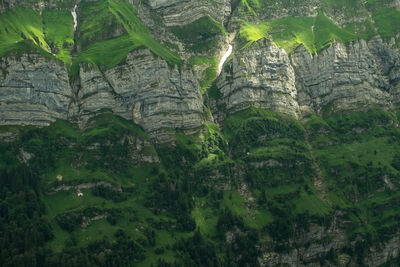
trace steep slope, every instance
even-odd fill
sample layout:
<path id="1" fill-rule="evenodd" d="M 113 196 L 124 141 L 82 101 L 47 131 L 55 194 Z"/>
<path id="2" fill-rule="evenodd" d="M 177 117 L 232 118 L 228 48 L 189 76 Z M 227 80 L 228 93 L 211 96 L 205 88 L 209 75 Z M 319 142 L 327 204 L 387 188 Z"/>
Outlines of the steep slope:
<path id="1" fill-rule="evenodd" d="M 400 4 L 398 0 L 341 1 L 321 0 L 292 1 L 264 0 L 171 0 L 23 1 L 3 0 L 0 5 L 0 249 L 0 265 L 77 266 L 343 266 L 395 266 L 399 264 L 400 176 L 399 83 L 400 79 L 399 36 Z M 229 45 L 234 48 L 219 74 L 218 64 Z"/>

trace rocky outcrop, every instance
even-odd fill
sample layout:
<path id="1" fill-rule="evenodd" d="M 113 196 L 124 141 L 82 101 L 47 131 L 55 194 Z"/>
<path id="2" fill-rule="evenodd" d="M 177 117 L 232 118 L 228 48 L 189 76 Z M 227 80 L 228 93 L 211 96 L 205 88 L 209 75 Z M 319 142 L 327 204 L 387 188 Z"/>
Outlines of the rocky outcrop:
<path id="1" fill-rule="evenodd" d="M 258 261 L 261 266 L 350 266 L 359 266 L 360 259 L 366 266 L 379 266 L 399 256 L 400 252 L 399 243 L 399 233 L 395 234 L 391 239 L 378 244 L 370 246 L 369 252 L 359 259 L 353 255 L 354 257 L 339 251 L 354 250 L 356 245 L 356 241 L 349 242 L 344 231 L 331 227 L 328 229 L 318 225 L 311 225 L 309 232 L 303 234 L 296 239 L 297 247 L 280 253 L 270 251 L 270 248 L 262 248 L 264 251 Z M 321 262 L 320 260 L 327 257 L 328 254 L 331 258 L 337 256 L 337 264 L 332 265 L 332 262 L 325 261 Z"/>
<path id="2" fill-rule="evenodd" d="M 0 59 L 0 123 L 4 125 L 11 124 L 47 125 L 57 119 L 67 119 L 74 114 L 85 120 L 105 108 L 140 125 L 153 137 L 161 136 L 160 129 L 179 129 L 189 131 L 200 127 L 204 120 L 203 98 L 198 90 L 199 86 L 192 70 L 185 66 L 180 69 L 168 66 L 166 62 L 146 49 L 138 49 L 129 54 L 124 63 L 107 70 L 100 70 L 90 65 L 81 66 L 79 75 L 80 83 L 79 91 L 71 90 L 66 67 L 55 60 L 36 54 L 25 54 L 19 58 L 10 56 Z M 251 105 L 300 117 L 310 112 L 320 112 L 324 109 L 334 111 L 361 109 L 377 104 L 386 108 L 396 106 L 400 101 L 400 66 L 398 52 L 378 37 L 368 42 L 362 40 L 349 44 L 335 43 L 317 55 L 312 55 L 301 45 L 290 57 L 283 49 L 279 49 L 270 42 L 265 40 L 258 41 L 247 49 L 236 49 L 232 58 L 225 66 L 217 81 L 221 96 L 217 103 L 224 105 L 227 112 L 232 113 L 246 108 Z"/>
<path id="3" fill-rule="evenodd" d="M 386 242 L 377 246 L 372 247 L 369 252 L 366 258 L 365 262 L 367 266 L 379 266 L 383 265 L 387 262 L 400 256 L 400 233 L 396 233 L 392 238 Z"/>
<path id="4" fill-rule="evenodd" d="M 191 70 L 184 67 L 180 70 L 176 67 L 171 67 L 163 60 L 154 56 L 148 49 L 140 49 L 128 54 L 125 64 L 117 66 L 102 73 L 94 69 L 81 69 L 81 108 L 82 114 L 89 114 L 106 107 L 112 109 L 115 113 L 140 125 L 151 135 L 162 128 L 189 130 L 203 125 L 203 100 L 198 88 L 198 83 Z"/>
<path id="5" fill-rule="evenodd" d="M 189 0 L 149 0 L 149 4 L 152 8 L 157 10 L 161 15 L 163 19 L 166 26 L 169 27 L 183 26 L 191 23 L 203 17 L 208 16 L 218 22 L 222 24 L 230 13 L 231 11 L 231 0 L 213 0 L 209 1 Z"/>
<path id="6" fill-rule="evenodd" d="M 296 1 L 296 5 L 289 1 L 263 1 L 261 5 L 257 9 L 255 1 L 247 1 L 253 9 L 253 11 L 257 13 L 257 17 L 255 20 L 254 16 L 247 16 L 246 19 L 251 21 L 253 20 L 257 21 L 258 20 L 263 21 L 283 18 L 288 16 L 299 17 L 312 17 L 317 15 L 318 9 L 322 7 L 323 3 L 318 0 L 305 0 L 301 1 Z M 232 21 L 239 19 L 239 20 L 246 16 L 246 13 L 252 14 L 253 12 L 249 12 L 249 11 L 246 5 L 239 6 L 234 12 Z M 233 3 L 241 1 L 232 1 Z"/>
<path id="7" fill-rule="evenodd" d="M 237 49 L 231 61 L 227 63 L 217 82 L 222 97 L 218 100 L 218 104 L 224 104 L 228 112 L 232 113 L 246 108 L 250 105 L 288 114 L 298 118 L 310 112 L 334 111 L 357 110 L 363 109 L 376 105 L 386 108 L 390 108 L 397 105 L 400 101 L 400 63 L 397 50 L 377 37 L 368 42 L 363 40 L 348 44 L 337 42 L 320 53 L 312 55 L 302 46 L 298 47 L 290 57 L 283 49 L 279 49 L 270 42 L 261 40 L 242 50 Z"/>
<path id="8" fill-rule="evenodd" d="M 0 3 L 0 13 L 5 11 L 8 10 L 13 10 L 18 7 L 30 8 L 35 10 L 42 11 L 47 8 L 56 9 L 68 9 L 70 8 L 65 6 L 65 1 L 44 0 L 38 1 L 30 1 L 8 0 L 2 0 Z"/>
<path id="9" fill-rule="evenodd" d="M 61 63 L 52 59 L 44 57 L 38 54 L 25 54 L 20 57 L 13 56 L 0 58 L 0 124 L 5 125 L 47 125 L 57 119 L 67 119 L 68 115 L 68 111 L 72 96 L 72 91 L 69 85 L 68 74 L 66 67 Z"/>
<path id="10" fill-rule="evenodd" d="M 314 111 L 321 111 L 321 109 L 329 105 L 329 109 L 337 111 L 343 110 L 360 109 L 376 104 L 383 107 L 391 107 L 392 102 L 396 103 L 399 102 L 398 93 L 398 86 L 394 86 L 394 82 L 399 74 L 398 69 L 399 64 L 397 53 L 393 50 L 379 38 L 375 38 L 369 42 L 362 40 L 346 45 L 338 42 L 323 51 L 318 55 L 310 55 L 306 49 L 302 46 L 297 49 L 292 57 L 293 64 L 296 74 L 296 86 L 298 93 L 298 102 L 304 111 L 310 108 Z"/>
<path id="11" fill-rule="evenodd" d="M 13 57 L 7 57 L 0 59 L 0 125 L 36 125 L 43 126 L 49 124 L 57 119 L 67 119 L 73 115 L 85 121 L 100 111 L 106 108 L 127 119 L 133 120 L 144 128 L 150 135 L 157 132 L 162 128 L 188 130 L 197 128 L 203 124 L 203 100 L 198 88 L 198 83 L 191 70 L 185 67 L 180 70 L 177 66 L 171 67 L 162 59 L 153 55 L 149 50 L 141 49 L 128 54 L 125 64 L 119 65 L 103 72 L 90 65 L 81 66 L 79 76 L 79 89 L 76 93 L 70 86 L 66 67 L 55 60 L 43 57 L 37 54 L 26 54 L 19 58 Z"/>
<path id="12" fill-rule="evenodd" d="M 98 68 L 92 65 L 83 65 L 83 63 L 80 67 L 80 71 L 79 75 L 80 83 L 78 95 L 79 105 L 79 113 L 82 118 L 86 119 L 91 117 L 94 113 L 99 111 L 105 108 L 112 109 L 116 107 L 116 95 L 109 83 L 105 80 L 103 75 Z"/>
<path id="13" fill-rule="evenodd" d="M 269 41 L 261 40 L 244 50 L 238 50 L 229 63 L 227 63 L 218 79 L 218 86 L 222 95 L 219 102 L 225 104 L 227 110 L 232 113 L 246 108 L 252 105 L 258 107 L 289 114 L 297 117 L 299 113 L 299 109 L 296 101 L 297 95 L 297 91 L 295 85 L 295 74 L 290 61 L 289 57 L 283 49 L 279 49 Z"/>
<path id="14" fill-rule="evenodd" d="M 53 195 L 61 191 L 79 190 L 84 189 L 90 189 L 96 187 L 101 187 L 99 186 L 111 188 L 111 189 L 119 192 L 123 192 L 120 186 L 116 186 L 108 182 L 102 181 L 98 181 L 100 182 L 85 183 L 74 185 L 62 184 L 52 188 L 50 188 L 46 194 L 51 195 Z"/>

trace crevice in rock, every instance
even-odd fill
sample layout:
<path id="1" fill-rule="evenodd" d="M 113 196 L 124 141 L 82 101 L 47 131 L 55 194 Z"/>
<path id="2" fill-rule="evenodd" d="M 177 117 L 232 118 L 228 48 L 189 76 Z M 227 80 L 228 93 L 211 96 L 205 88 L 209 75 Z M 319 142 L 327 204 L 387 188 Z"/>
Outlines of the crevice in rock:
<path id="1" fill-rule="evenodd" d="M 108 79 L 105 74 L 101 69 L 102 68 L 98 67 L 98 70 L 101 75 L 101 76 L 107 84 L 111 90 L 112 93 L 115 97 L 119 95 L 118 94 L 115 89 L 111 82 Z"/>

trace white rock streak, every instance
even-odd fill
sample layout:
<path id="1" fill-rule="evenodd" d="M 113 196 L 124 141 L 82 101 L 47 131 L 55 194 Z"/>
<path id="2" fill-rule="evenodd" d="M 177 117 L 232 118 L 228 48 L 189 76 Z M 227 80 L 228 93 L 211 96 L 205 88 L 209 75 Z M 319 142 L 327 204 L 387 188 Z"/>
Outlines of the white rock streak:
<path id="1" fill-rule="evenodd" d="M 74 31 L 76 31 L 77 25 L 77 17 L 76 10 L 77 6 L 76 3 L 72 12 L 71 12 L 73 17 L 74 25 Z"/>
<path id="2" fill-rule="evenodd" d="M 221 73 L 222 69 L 223 66 L 225 62 L 231 54 L 232 52 L 232 45 L 229 45 L 228 49 L 227 51 L 221 59 L 218 67 L 218 76 Z"/>

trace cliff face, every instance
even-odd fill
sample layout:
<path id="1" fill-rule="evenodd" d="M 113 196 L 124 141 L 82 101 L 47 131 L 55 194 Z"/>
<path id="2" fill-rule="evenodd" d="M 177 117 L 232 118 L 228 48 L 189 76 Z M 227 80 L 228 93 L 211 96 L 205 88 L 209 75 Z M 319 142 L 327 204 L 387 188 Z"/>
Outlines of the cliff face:
<path id="1" fill-rule="evenodd" d="M 291 64 L 290 59 L 285 50 L 276 48 L 271 42 L 261 41 L 243 52 L 238 49 L 230 62 L 226 64 L 222 73 L 218 79 L 218 86 L 222 95 L 219 103 L 225 105 L 228 111 L 232 113 L 247 108 L 252 105 L 259 107 L 289 114 L 296 117 L 300 114 L 297 101 L 297 90 L 295 85 L 296 79 L 294 70 Z"/>
<path id="2" fill-rule="evenodd" d="M 186 0 L 182 1 L 178 0 L 149 0 L 149 4 L 152 8 L 159 12 L 163 19 L 164 24 L 168 27 L 181 26 L 189 24 L 203 17 L 208 16 L 220 23 L 226 22 L 226 18 L 230 15 L 231 11 L 231 0 L 216 0 L 206 1 Z"/>
<path id="3" fill-rule="evenodd" d="M 62 64 L 53 60 L 43 57 L 37 54 L 25 54 L 19 57 L 4 57 L 0 59 L 0 66 L 2 73 L 0 80 L 0 120 L 2 125 L 38 125 L 42 126 L 47 125 L 58 118 L 67 119 L 68 117 L 70 104 L 73 96 L 69 83 L 67 68 Z"/>
<path id="4" fill-rule="evenodd" d="M 203 96 L 199 93 L 198 73 L 194 77 L 193 70 L 200 68 L 185 63 L 183 67 L 169 66 L 166 61 L 153 55 L 146 47 L 129 53 L 123 63 L 106 69 L 91 63 L 81 64 L 79 75 L 69 82 L 68 67 L 37 54 L 24 54 L 21 58 L 5 57 L 1 59 L 2 76 L 0 81 L 2 88 L 2 121 L 6 124 L 24 124 L 45 125 L 57 118 L 64 118 L 72 117 L 85 120 L 105 108 L 110 109 L 127 119 L 133 120 L 156 138 L 158 129 L 166 128 L 192 130 L 202 125 L 204 120 Z M 387 43 L 377 36 L 369 41 L 360 40 L 347 44 L 337 42 L 317 54 L 311 54 L 301 45 L 290 55 L 269 41 L 262 40 L 243 50 L 238 35 L 233 41 L 235 51 L 217 80 L 217 86 L 222 96 L 217 101 L 219 106 L 223 105 L 230 114 L 254 105 L 258 107 L 288 114 L 299 118 L 311 112 L 321 112 L 325 107 L 335 111 L 362 109 L 376 104 L 382 107 L 391 108 L 399 102 L 399 54 L 394 41 Z M 220 23 L 226 22 L 237 2 L 223 1 L 149 1 L 148 6 L 137 7 L 149 16 L 153 12 L 160 16 L 162 25 L 167 28 L 184 27 L 204 17 L 209 17 Z M 275 10 L 274 16 L 281 17 L 296 14 L 304 16 L 312 16 L 321 3 L 308 3 L 308 9 L 301 5 L 291 6 L 265 6 L 264 9 Z M 181 50 L 179 53 L 185 58 L 190 57 L 194 52 Z M 163 32 L 163 37 L 173 41 L 175 37 L 169 33 Z M 155 21 L 146 16 L 145 22 L 153 27 Z M 58 3 L 46 3 L 42 5 L 50 7 Z M 180 47 L 185 45 L 180 41 L 174 40 Z M 15 3 L 10 2 L 9 7 L 15 7 Z M 235 11 L 234 18 L 241 16 Z M 215 55 L 221 55 L 221 51 L 216 51 Z M 83 30 L 79 35 L 86 36 Z"/>
<path id="5" fill-rule="evenodd" d="M 397 148 L 399 137 L 397 111 L 400 101 L 400 69 L 399 30 L 389 28 L 372 3 L 360 1 L 337 5 L 328 1 L 309 0 L 294 4 L 290 1 L 169 0 L 129 1 L 100 0 L 96 1 L 31 1 L 21 4 L 11 0 L 2 2 L 0 18 L 13 18 L 14 12 L 36 16 L 38 26 L 33 30 L 12 21 L 20 31 L 0 25 L 0 125 L 40 125 L 38 132 L 29 133 L 0 129 L 0 139 L 10 145 L 17 161 L 27 162 L 38 159 L 52 149 L 54 157 L 43 175 L 55 186 L 55 172 L 66 172 L 66 190 L 80 189 L 79 183 L 86 183 L 85 179 L 117 184 L 122 197 L 112 200 L 113 192 L 102 192 L 117 216 L 133 213 L 127 207 L 139 203 L 151 216 L 141 221 L 136 217 L 129 218 L 143 231 L 137 239 L 145 247 L 152 243 L 151 232 L 141 227 L 169 232 L 194 230 L 193 224 L 223 249 L 229 248 L 227 255 L 244 266 L 255 264 L 241 261 L 245 249 L 234 250 L 242 245 L 251 243 L 257 253 L 251 256 L 260 266 L 287 265 L 293 266 L 354 265 L 361 263 L 376 267 L 399 256 L 398 195 L 400 169 Z M 51 28 L 49 10 L 64 18 L 68 25 L 59 32 Z M 167 233 L 169 239 L 155 250 L 157 254 L 175 247 L 176 237 Z M 217 75 L 217 66 L 228 45 L 233 45 L 233 52 Z M 52 142 L 45 150 L 29 137 L 37 135 Z M 332 32 L 318 37 L 317 19 Z M 382 7 L 393 9 L 396 17 L 400 1 L 392 1 Z M 70 14 L 76 3 L 78 20 L 76 30 Z M 71 39 L 66 43 L 57 40 L 64 30 Z M 133 201 L 119 209 L 117 202 Z M 224 214 L 234 206 L 238 214 Z M 374 24 L 382 26 L 365 34 Z M 57 211 L 59 216 L 67 214 L 66 209 Z M 96 198 L 86 208 L 101 202 Z M 250 34 L 243 30 L 243 25 L 250 27 Z M 25 49 L 11 49 L 16 43 Z M 348 17 L 350 7 L 356 15 Z M 112 214 L 112 210 L 104 209 L 104 214 Z M 214 237 L 220 229 L 224 234 Z M 138 191 L 136 183 L 145 189 Z"/>
<path id="6" fill-rule="evenodd" d="M 243 51 L 237 51 L 230 62 L 226 65 L 221 75 L 218 79 L 218 86 L 222 95 L 219 104 L 225 104 L 229 112 L 234 112 L 252 105 L 288 114 L 297 117 L 301 117 L 312 112 L 321 112 L 324 107 L 329 107 L 330 111 L 356 110 L 370 107 L 375 104 L 389 109 L 398 103 L 399 73 L 399 55 L 398 50 L 390 47 L 378 37 L 368 42 L 361 40 L 347 45 L 337 42 L 319 54 L 313 56 L 302 46 L 298 47 L 290 57 L 283 49 L 279 49 L 270 42 L 266 41 L 260 41 L 251 47 Z"/>
<path id="7" fill-rule="evenodd" d="M 292 58 L 293 65 L 296 71 L 296 87 L 298 91 L 298 99 L 299 105 L 307 109 L 310 108 L 314 111 L 319 111 L 330 103 L 332 110 L 343 110 L 358 109 L 376 104 L 385 108 L 389 108 L 398 103 L 397 90 L 398 92 L 398 83 L 392 78 L 398 76 L 399 61 L 398 50 L 392 49 L 379 38 L 376 38 L 368 42 L 362 40 L 346 45 L 340 43 L 336 43 L 318 55 L 312 56 L 302 47 L 298 48 L 295 52 Z"/>
<path id="8" fill-rule="evenodd" d="M 81 68 L 80 76 L 81 80 L 81 88 L 79 94 L 80 110 L 82 115 L 91 114 L 104 108 L 109 108 L 117 114 L 142 126 L 152 137 L 157 137 L 157 131 L 164 128 L 187 130 L 197 128 L 203 124 L 203 100 L 198 88 L 198 84 L 192 72 L 188 69 L 171 68 L 162 59 L 155 57 L 147 50 L 141 49 L 128 54 L 125 64 L 114 67 L 101 73 L 97 70 L 92 68 L 87 69 Z"/>
<path id="9" fill-rule="evenodd" d="M 203 99 L 199 91 L 199 85 L 191 69 L 187 66 L 180 70 L 175 67 L 169 67 L 165 61 L 154 56 L 147 49 L 140 49 L 129 54 L 124 64 L 102 71 L 90 65 L 82 67 L 79 74 L 80 84 L 79 92 L 74 96 L 75 89 L 70 86 L 66 67 L 55 61 L 36 54 L 26 54 L 20 57 L 5 57 L 1 59 L 2 115 L 3 124 L 22 124 L 45 125 L 57 118 L 65 119 L 73 115 L 82 116 L 87 118 L 104 108 L 110 109 L 124 118 L 133 120 L 149 132 L 154 132 L 164 127 L 188 130 L 202 126 L 204 116 Z M 245 50 L 236 49 L 232 58 L 225 66 L 217 81 L 221 96 L 217 103 L 224 104 L 228 112 L 232 113 L 247 108 L 251 105 L 291 115 L 298 118 L 311 112 L 319 112 L 328 105 L 332 111 L 355 110 L 370 107 L 375 104 L 387 108 L 395 107 L 399 101 L 400 64 L 397 49 L 393 49 L 378 37 L 368 42 L 362 40 L 347 45 L 337 42 L 317 55 L 312 55 L 301 45 L 290 57 L 284 50 L 278 48 L 268 41 L 261 41 Z"/>

